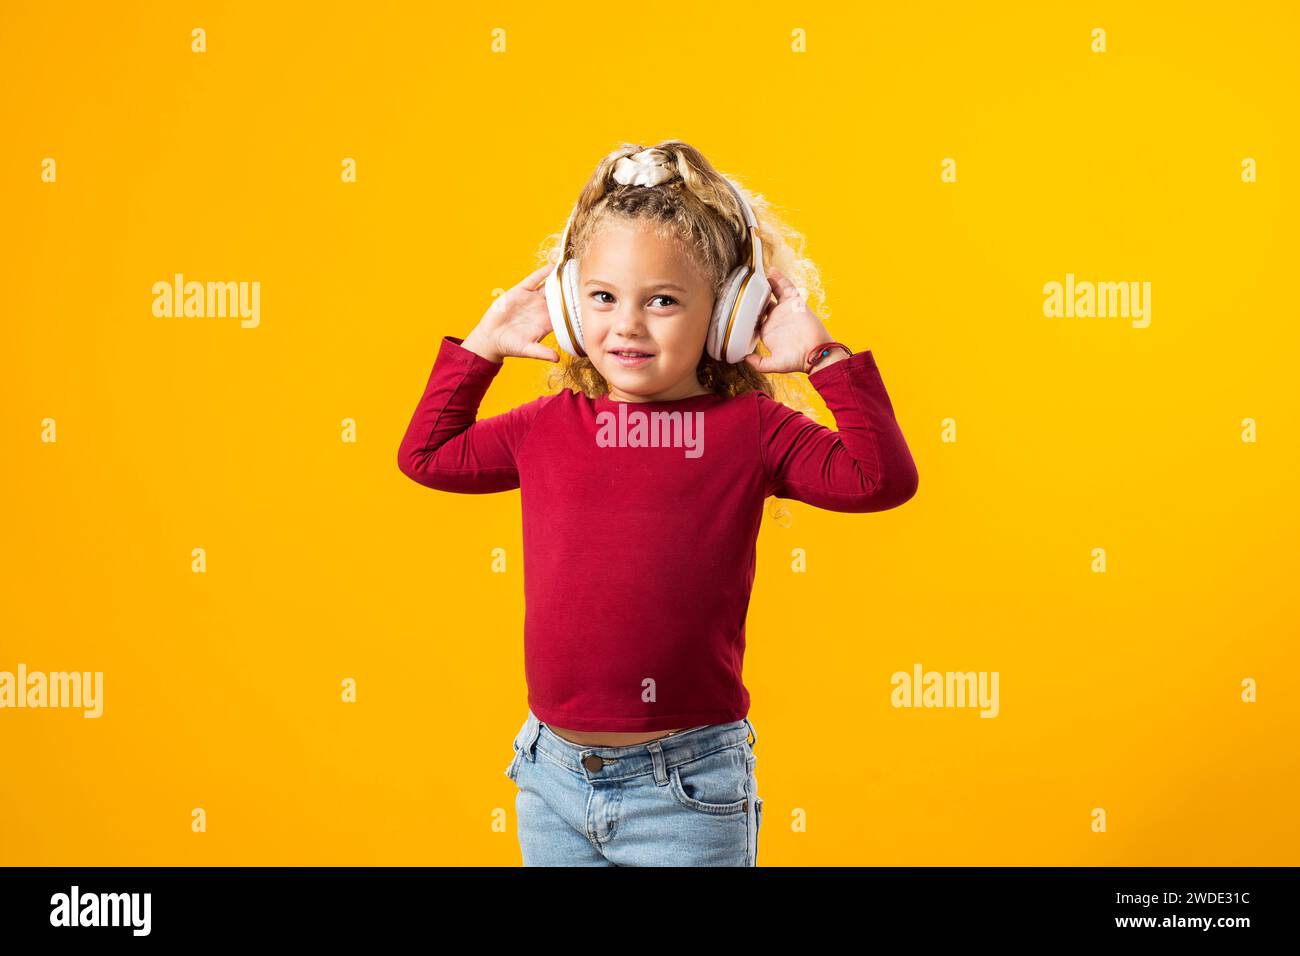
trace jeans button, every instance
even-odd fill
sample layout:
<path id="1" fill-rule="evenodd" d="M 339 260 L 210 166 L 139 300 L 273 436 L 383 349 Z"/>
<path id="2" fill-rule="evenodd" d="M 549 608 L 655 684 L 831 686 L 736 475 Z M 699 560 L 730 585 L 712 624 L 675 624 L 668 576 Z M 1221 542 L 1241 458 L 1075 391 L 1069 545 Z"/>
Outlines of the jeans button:
<path id="1" fill-rule="evenodd" d="M 591 772 L 596 772 L 602 769 L 604 762 L 602 758 L 598 755 L 592 754 L 584 758 L 582 762 L 585 768 Z"/>

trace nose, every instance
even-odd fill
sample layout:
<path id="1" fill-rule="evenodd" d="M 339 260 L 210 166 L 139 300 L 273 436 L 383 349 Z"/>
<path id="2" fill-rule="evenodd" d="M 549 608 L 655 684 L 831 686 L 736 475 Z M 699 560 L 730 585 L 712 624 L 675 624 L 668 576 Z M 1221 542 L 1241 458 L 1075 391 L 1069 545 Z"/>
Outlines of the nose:
<path id="1" fill-rule="evenodd" d="M 644 321 L 639 309 L 634 306 L 629 306 L 617 312 L 610 328 L 616 335 L 631 338 L 638 338 L 644 334 L 645 330 Z"/>

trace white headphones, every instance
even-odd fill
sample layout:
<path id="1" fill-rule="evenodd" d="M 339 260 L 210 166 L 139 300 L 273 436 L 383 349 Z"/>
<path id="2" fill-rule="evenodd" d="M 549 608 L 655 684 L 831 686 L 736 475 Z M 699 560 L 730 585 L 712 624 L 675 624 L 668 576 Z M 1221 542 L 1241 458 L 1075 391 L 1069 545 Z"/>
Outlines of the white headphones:
<path id="1" fill-rule="evenodd" d="M 759 338 L 757 330 L 758 321 L 771 296 L 771 287 L 763 264 L 762 247 L 756 218 L 751 207 L 733 183 L 723 177 L 742 207 L 750 238 L 749 259 L 732 272 L 715 304 L 706 340 L 707 351 L 714 359 L 733 365 L 756 351 Z M 552 326 L 559 345 L 570 355 L 586 357 L 580 306 L 578 261 L 568 257 L 568 235 L 575 215 L 571 212 L 562 236 L 559 262 L 545 280 L 545 293 Z"/>

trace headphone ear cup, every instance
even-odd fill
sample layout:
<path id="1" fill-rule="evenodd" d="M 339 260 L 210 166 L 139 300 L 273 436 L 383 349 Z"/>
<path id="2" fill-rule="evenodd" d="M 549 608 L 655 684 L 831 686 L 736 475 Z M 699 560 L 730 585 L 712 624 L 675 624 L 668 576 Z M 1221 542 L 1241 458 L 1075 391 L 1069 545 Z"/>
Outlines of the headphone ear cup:
<path id="1" fill-rule="evenodd" d="M 710 322 L 707 344 L 708 353 L 716 360 L 726 362 L 723 349 L 728 324 L 731 320 L 733 306 L 736 300 L 748 269 L 740 266 L 732 272 L 723 288 L 723 293 L 716 302 Z M 733 326 L 733 339 L 741 320 L 741 316 L 737 315 L 736 322 Z"/>
<path id="2" fill-rule="evenodd" d="M 545 295 L 552 328 L 561 349 L 574 357 L 580 357 L 578 348 L 583 342 L 579 314 L 578 316 L 576 298 L 570 295 L 568 287 L 576 281 L 576 263 L 567 262 L 562 269 L 553 269 L 545 281 Z M 572 324 L 577 342 L 571 341 L 568 323 Z M 566 310 L 569 317 L 569 322 L 565 320 Z"/>
<path id="3" fill-rule="evenodd" d="M 580 298 L 578 293 L 579 277 L 579 263 L 575 260 L 571 259 L 566 262 L 562 279 L 563 283 L 563 289 L 579 346 L 585 352 L 586 348 L 580 309 Z"/>
<path id="4" fill-rule="evenodd" d="M 544 285 L 544 291 L 552 330 L 561 349 L 571 355 L 577 355 L 574 345 L 570 340 L 564 316 L 563 290 L 560 269 L 553 269 L 546 279 Z"/>
<path id="5" fill-rule="evenodd" d="M 772 294 L 771 285 L 764 272 L 759 271 L 754 273 L 737 293 L 739 301 L 735 311 L 735 319 L 730 336 L 725 343 L 726 355 L 720 360 L 730 364 L 738 363 L 756 351 L 759 340 L 758 328 L 760 317 L 769 304 Z"/>

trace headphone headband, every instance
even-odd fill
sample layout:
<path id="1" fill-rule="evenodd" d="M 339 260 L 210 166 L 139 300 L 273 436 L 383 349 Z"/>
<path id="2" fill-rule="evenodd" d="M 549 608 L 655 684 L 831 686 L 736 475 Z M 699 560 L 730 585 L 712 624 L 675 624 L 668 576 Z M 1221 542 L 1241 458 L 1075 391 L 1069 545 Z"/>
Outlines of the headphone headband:
<path id="1" fill-rule="evenodd" d="M 751 234 L 749 267 L 753 268 L 757 262 L 761 262 L 761 241 L 757 236 L 758 224 L 755 215 L 749 203 L 729 177 L 723 176 L 723 180 L 736 198 L 741 209 L 746 226 Z M 560 257 L 556 267 L 561 268 L 567 259 L 567 240 L 576 212 L 576 206 L 570 213 L 563 230 L 560 246 Z"/>

